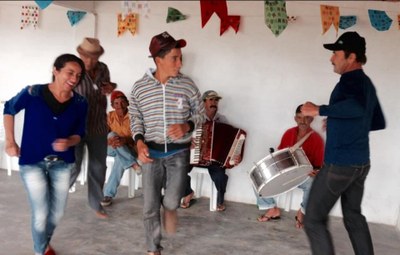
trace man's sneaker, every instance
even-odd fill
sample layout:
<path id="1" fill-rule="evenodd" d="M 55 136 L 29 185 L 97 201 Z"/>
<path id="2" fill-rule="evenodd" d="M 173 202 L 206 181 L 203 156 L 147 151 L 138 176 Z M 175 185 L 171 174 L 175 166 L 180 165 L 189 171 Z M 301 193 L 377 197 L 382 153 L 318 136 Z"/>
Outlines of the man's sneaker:
<path id="1" fill-rule="evenodd" d="M 112 197 L 106 196 L 105 196 L 101 202 L 100 202 L 102 206 L 107 206 L 111 205 L 112 201 Z"/>

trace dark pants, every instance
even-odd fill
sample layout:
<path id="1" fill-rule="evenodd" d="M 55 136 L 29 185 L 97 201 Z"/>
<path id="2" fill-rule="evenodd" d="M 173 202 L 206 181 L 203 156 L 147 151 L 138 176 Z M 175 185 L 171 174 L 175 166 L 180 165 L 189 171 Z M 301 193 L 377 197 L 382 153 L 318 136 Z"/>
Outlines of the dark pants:
<path id="1" fill-rule="evenodd" d="M 228 177 L 225 172 L 226 169 L 218 164 L 213 164 L 207 167 L 208 171 L 212 180 L 214 183 L 218 192 L 217 195 L 217 204 L 223 204 L 224 202 L 224 193 L 225 195 L 228 179 Z M 186 196 L 192 193 L 193 191 L 191 187 L 191 178 L 188 173 L 187 177 L 186 182 L 186 186 L 184 196 Z M 188 172 L 189 173 L 192 170 L 193 166 L 191 166 Z"/>
<path id="2" fill-rule="evenodd" d="M 364 184 L 370 168 L 369 164 L 359 166 L 348 166 L 324 165 L 314 181 L 310 194 L 306 210 L 305 221 L 305 230 L 311 245 L 312 255 L 331 255 L 335 254 L 331 235 L 327 226 L 329 213 L 339 198 L 341 198 L 341 204 L 343 216 L 343 221 L 350 238 L 354 251 L 356 255 L 370 255 L 374 254 L 372 241 L 366 219 L 361 213 L 361 205 L 364 188 Z"/>
<path id="3" fill-rule="evenodd" d="M 98 211 L 104 210 L 100 203 L 103 198 L 103 186 L 105 181 L 107 166 L 106 167 L 107 147 L 107 134 L 103 135 L 91 136 L 86 136 L 75 148 L 75 166 L 71 172 L 70 187 L 74 184 L 82 168 L 82 164 L 84 153 L 84 147 L 86 144 L 88 151 L 88 168 L 87 172 L 88 190 L 88 195 L 89 205 L 93 210 Z"/>

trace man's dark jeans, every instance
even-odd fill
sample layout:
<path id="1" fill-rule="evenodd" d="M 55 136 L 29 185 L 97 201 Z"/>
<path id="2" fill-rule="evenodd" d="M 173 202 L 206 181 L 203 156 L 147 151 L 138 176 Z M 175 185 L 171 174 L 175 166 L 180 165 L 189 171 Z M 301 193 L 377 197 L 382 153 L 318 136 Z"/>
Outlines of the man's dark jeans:
<path id="1" fill-rule="evenodd" d="M 358 166 L 339 166 L 330 164 L 324 166 L 316 177 L 312 186 L 306 210 L 305 223 L 305 230 L 310 242 L 313 255 L 331 255 L 335 254 L 331 235 L 327 227 L 329 213 L 339 198 L 341 198 L 341 203 L 344 223 L 352 244 L 355 254 L 360 255 L 370 255 L 374 254 L 372 242 L 366 218 L 361 213 L 361 205 L 364 188 L 364 184 L 370 168 L 369 164 Z"/>

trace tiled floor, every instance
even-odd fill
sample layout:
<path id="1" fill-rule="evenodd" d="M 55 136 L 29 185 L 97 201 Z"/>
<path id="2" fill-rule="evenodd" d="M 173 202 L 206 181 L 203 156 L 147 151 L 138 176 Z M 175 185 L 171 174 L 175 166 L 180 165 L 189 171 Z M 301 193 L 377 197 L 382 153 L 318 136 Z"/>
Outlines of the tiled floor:
<path id="1" fill-rule="evenodd" d="M 164 236 L 162 243 L 164 247 L 163 254 L 178 255 L 190 254 L 203 255 L 240 255 L 244 254 L 293 255 L 300 255 L 311 254 L 305 232 L 294 227 L 294 211 L 288 213 L 283 211 L 281 221 L 258 223 L 255 218 L 260 213 L 255 205 L 227 202 L 227 211 L 220 213 L 208 211 L 208 198 L 200 198 L 190 209 L 179 209 L 179 227 L 176 236 Z M 120 187 L 118 197 L 108 211 L 111 216 L 109 220 L 101 220 L 97 219 L 87 205 L 87 194 L 86 187 L 78 184 L 76 192 L 70 195 L 65 216 L 56 230 L 52 243 L 58 255 L 127 255 L 146 254 L 146 248 L 144 244 L 144 233 L 142 219 L 142 199 L 140 189 L 136 198 L 127 199 L 127 187 Z M 10 177 L 6 175 L 6 171 L 0 170 L 0 222 L 1 226 L 0 237 L 0 254 L 22 255 L 33 254 L 30 227 L 30 214 L 27 199 L 17 171 Z M 393 255 L 400 254 L 400 236 L 394 227 L 384 225 L 370 224 L 376 255 Z M 341 255 L 354 254 L 340 218 L 331 217 L 331 227 L 337 254 Z"/>

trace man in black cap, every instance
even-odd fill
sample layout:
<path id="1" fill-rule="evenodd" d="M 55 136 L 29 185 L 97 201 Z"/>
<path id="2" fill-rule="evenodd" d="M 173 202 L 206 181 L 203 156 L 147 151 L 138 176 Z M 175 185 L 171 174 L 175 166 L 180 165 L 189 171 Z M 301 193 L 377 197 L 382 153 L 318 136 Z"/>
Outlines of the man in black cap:
<path id="1" fill-rule="evenodd" d="M 334 254 L 332 238 L 327 227 L 329 213 L 340 197 L 344 223 L 356 255 L 369 255 L 374 254 L 371 237 L 366 219 L 361 212 L 361 205 L 364 188 L 364 184 L 370 168 L 369 131 L 385 129 L 385 121 L 374 85 L 362 69 L 362 65 L 366 63 L 366 48 L 365 39 L 355 32 L 345 32 L 334 44 L 323 44 L 326 49 L 333 51 L 331 59 L 335 72 L 342 76 L 331 94 L 329 104 L 318 106 L 310 102 L 306 102 L 301 109 L 302 113 L 307 116 L 327 116 L 327 136 L 324 160 L 324 165 L 314 181 L 307 206 L 305 220 L 305 230 L 310 242 L 313 255 L 330 255 Z"/>
<path id="2" fill-rule="evenodd" d="M 131 122 L 131 130 L 137 146 L 138 158 L 143 164 L 142 169 L 143 192 L 144 198 L 143 214 L 148 255 L 161 255 L 161 205 L 163 206 L 164 226 L 167 233 L 172 233 L 176 232 L 177 212 L 185 187 L 185 182 L 189 166 L 190 156 L 191 134 L 195 127 L 201 125 L 204 120 L 204 108 L 199 90 L 191 79 L 180 72 L 182 65 L 182 54 L 181 49 L 187 45 L 184 39 L 176 40 L 166 32 L 153 36 L 149 47 L 150 53 L 156 65 L 156 69 L 149 69 L 142 78 L 133 85 L 128 108 Z M 161 194 L 164 187 L 164 195 Z"/>

